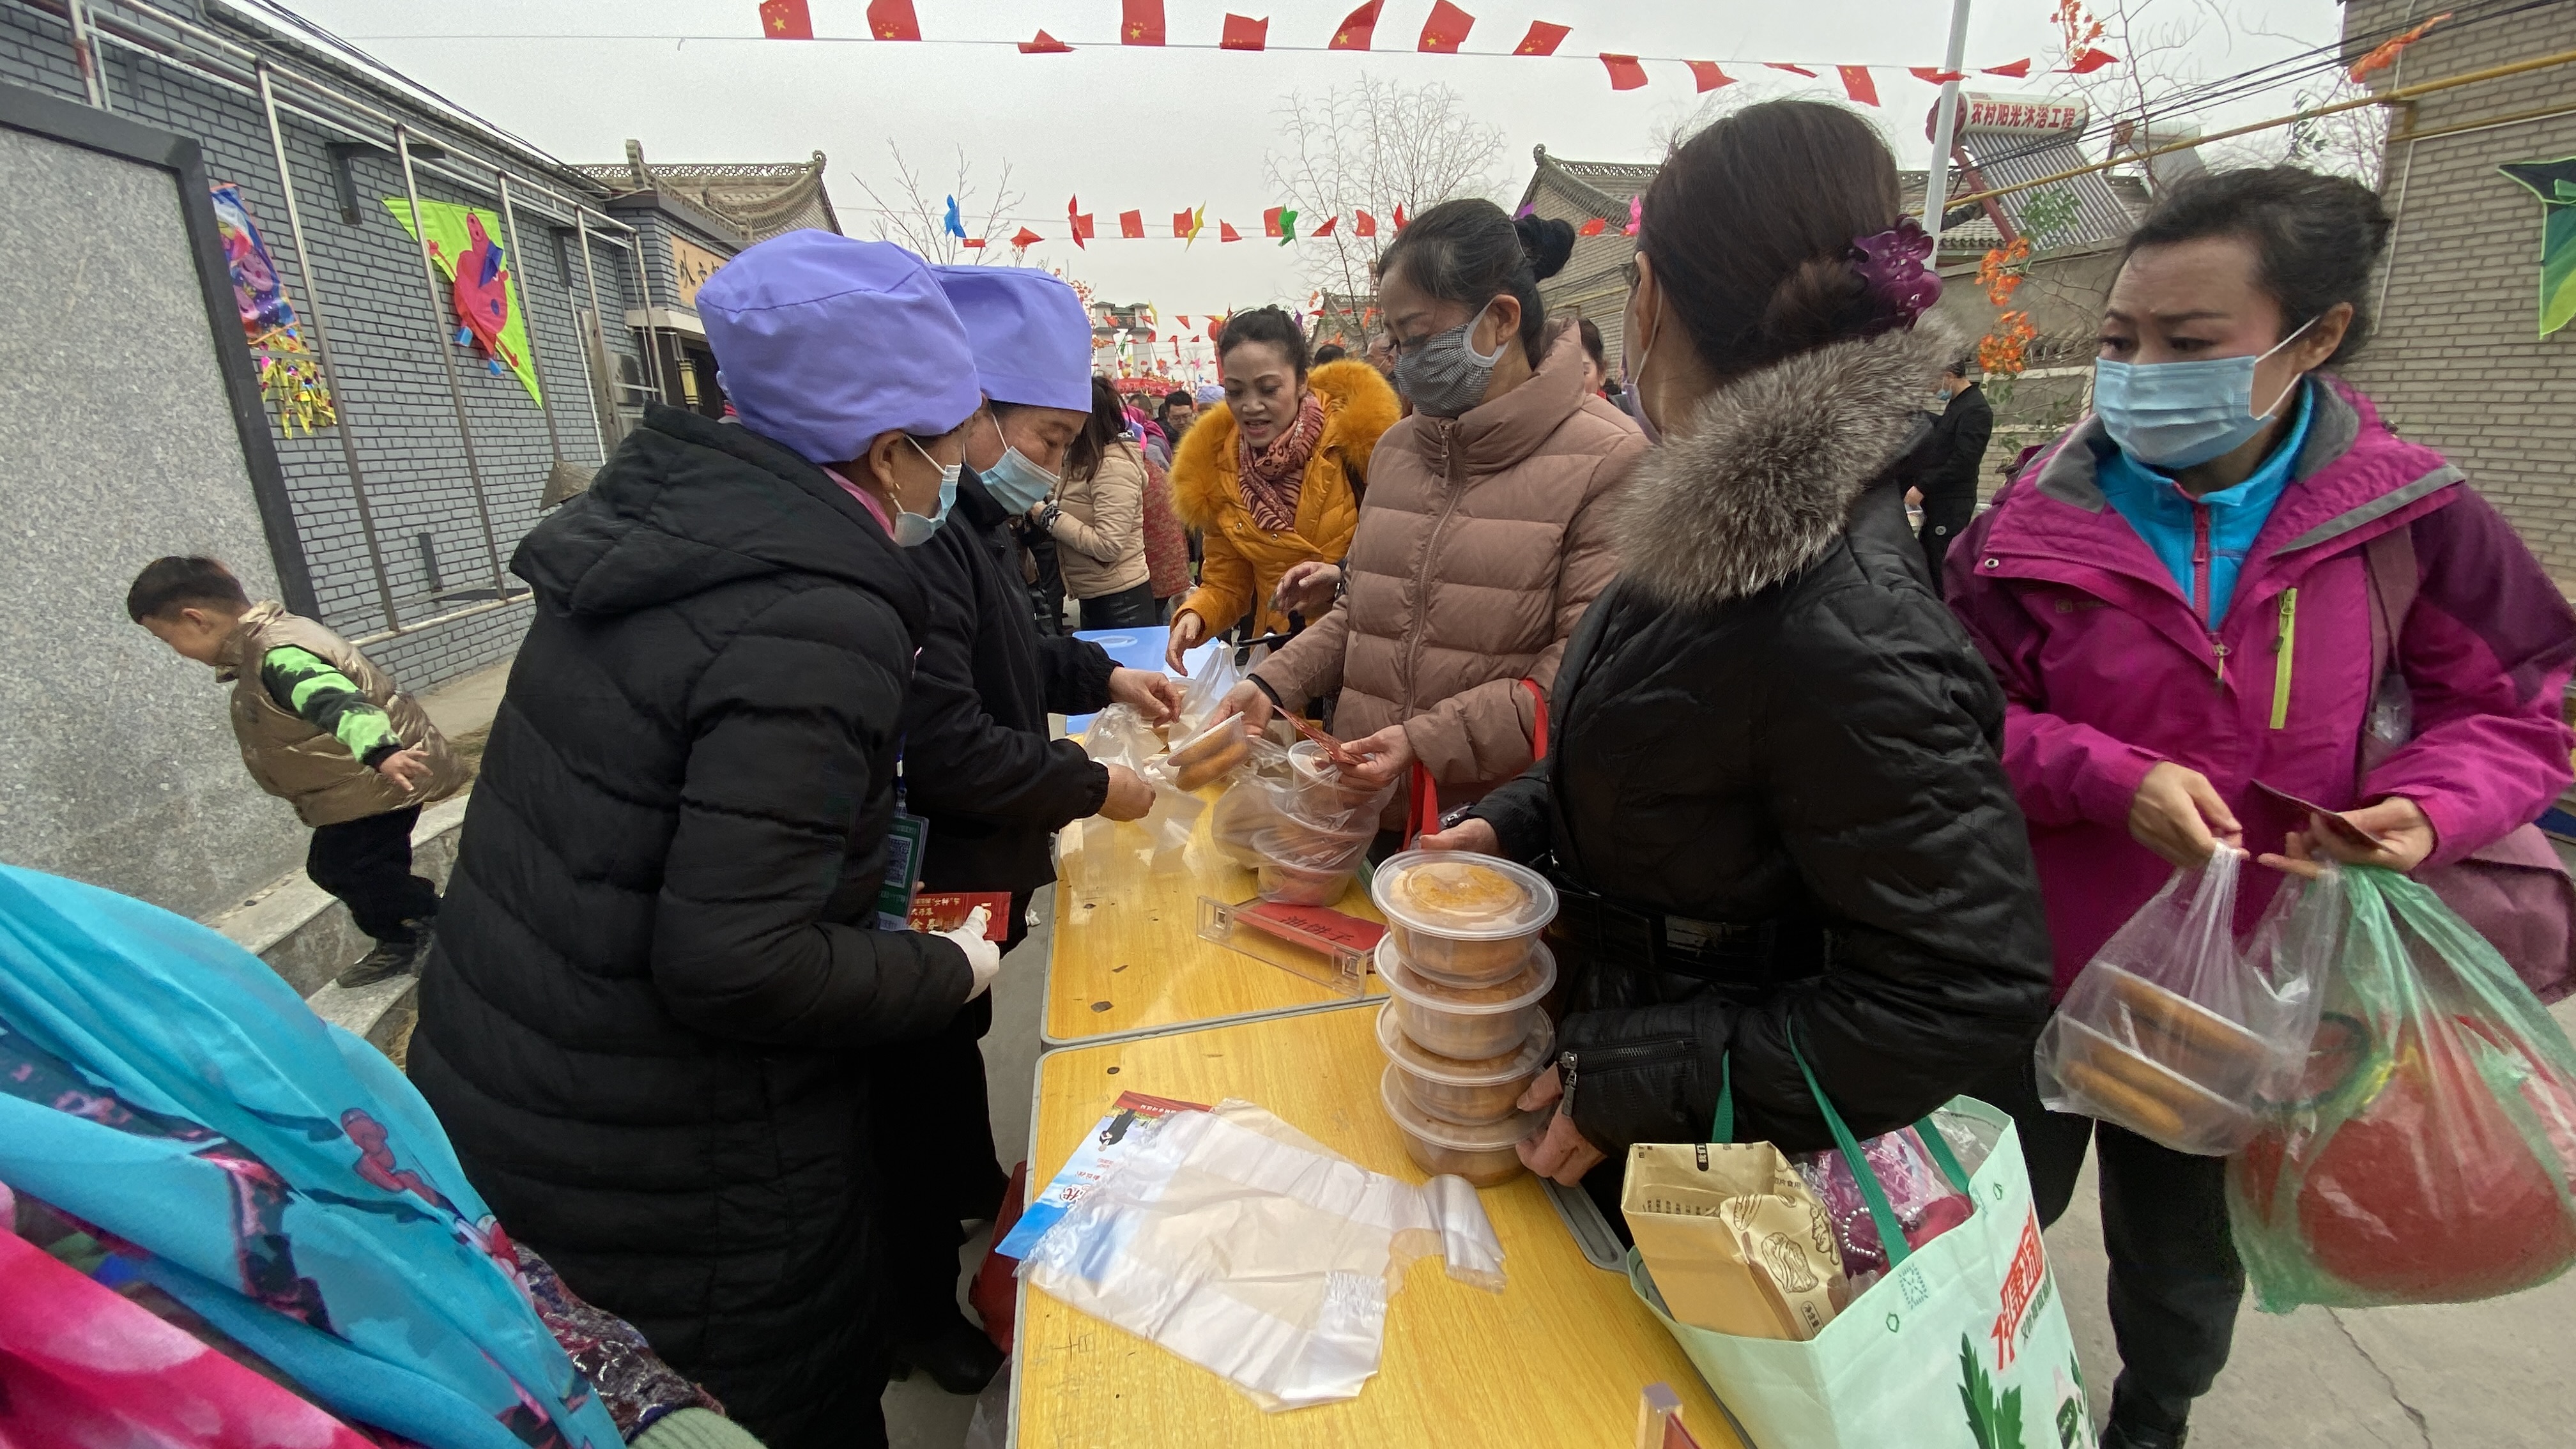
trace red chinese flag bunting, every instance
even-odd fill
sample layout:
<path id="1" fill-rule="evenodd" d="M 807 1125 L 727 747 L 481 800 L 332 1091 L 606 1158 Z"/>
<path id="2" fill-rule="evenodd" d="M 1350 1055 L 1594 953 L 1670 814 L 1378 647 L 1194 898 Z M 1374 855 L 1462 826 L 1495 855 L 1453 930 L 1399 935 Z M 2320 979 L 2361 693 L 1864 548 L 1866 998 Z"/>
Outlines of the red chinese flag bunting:
<path id="1" fill-rule="evenodd" d="M 1965 72 L 1944 70 L 1936 67 L 1910 67 L 1910 73 L 1924 82 L 1937 85 L 1964 80 Z"/>
<path id="2" fill-rule="evenodd" d="M 866 12 L 871 35 L 878 40 L 919 42 L 922 38 L 912 0 L 871 0 Z"/>
<path id="3" fill-rule="evenodd" d="M 1604 235 L 1609 227 L 1606 219 L 1597 217 L 1586 220 L 1576 230 L 1578 236 L 1587 237 Z"/>
<path id="4" fill-rule="evenodd" d="M 1838 65 L 1836 69 L 1849 98 L 1854 102 L 1875 107 L 1880 104 L 1878 93 L 1868 66 Z"/>
<path id="5" fill-rule="evenodd" d="M 1086 241 L 1096 235 L 1093 214 L 1078 212 L 1078 195 L 1068 200 L 1068 215 L 1071 238 L 1077 246 L 1087 249 Z"/>
<path id="6" fill-rule="evenodd" d="M 1570 27 L 1541 21 L 1533 21 L 1525 35 L 1513 52 L 1516 56 L 1553 56 L 1560 42 L 1570 33 Z"/>
<path id="7" fill-rule="evenodd" d="M 1374 28 L 1382 9 L 1383 0 L 1368 0 L 1345 17 L 1330 41 L 1328 49 L 1365 51 L 1371 49 Z"/>
<path id="8" fill-rule="evenodd" d="M 1283 236 L 1283 215 L 1284 207 L 1274 206 L 1264 211 L 1264 236 L 1270 238 L 1279 238 Z"/>
<path id="9" fill-rule="evenodd" d="M 1316 239 L 1332 235 L 1339 217 L 1329 215 L 1321 224 L 1308 233 L 1309 239 Z"/>
<path id="10" fill-rule="evenodd" d="M 1220 220 L 1220 239 L 1221 243 L 1237 242 L 1242 240 L 1241 234 L 1230 223 Z M 1211 331 L 1212 341 L 1214 328 L 1212 325 Z"/>
<path id="11" fill-rule="evenodd" d="M 2032 63 L 2030 59 L 2024 58 L 2003 66 L 1986 68 L 1983 73 L 2017 79 L 2027 78 Z"/>
<path id="12" fill-rule="evenodd" d="M 1712 91 L 1733 83 L 1733 78 L 1726 75 L 1717 63 L 1709 61 L 1685 61 L 1694 76 L 1696 91 L 1702 93 Z"/>
<path id="13" fill-rule="evenodd" d="M 1787 72 L 1810 78 L 1818 78 L 1818 72 L 1799 65 L 1784 63 L 1765 63 L 1770 68 Z"/>
<path id="14" fill-rule="evenodd" d="M 1052 36 L 1043 29 L 1039 29 L 1031 41 L 1019 43 L 1018 50 L 1024 54 L 1046 54 L 1071 53 L 1072 47 Z"/>
<path id="15" fill-rule="evenodd" d="M 1121 44 L 1147 46 L 1162 46 L 1167 42 L 1163 0 L 1123 0 L 1123 15 L 1121 29 Z"/>
<path id="16" fill-rule="evenodd" d="M 1260 51 L 1266 48 L 1267 18 L 1255 19 L 1227 13 L 1223 18 L 1220 48 L 1229 50 Z"/>
<path id="17" fill-rule="evenodd" d="M 1437 0 L 1420 34 L 1417 49 L 1422 52 L 1456 54 L 1475 23 L 1475 17 L 1445 0 Z"/>
<path id="18" fill-rule="evenodd" d="M 1188 238 L 1192 232 L 1192 211 L 1185 210 L 1173 214 L 1172 225 L 1172 235 L 1176 238 Z M 1182 321 L 1186 326 L 1186 316 Z"/>
<path id="19" fill-rule="evenodd" d="M 1392 219 L 1395 229 L 1400 232 L 1408 223 L 1403 206 L 1399 204 L 1394 208 Z"/>
<path id="20" fill-rule="evenodd" d="M 2081 53 L 2070 66 L 2065 68 L 2067 73 L 2079 75 L 2089 74 L 2117 63 L 2118 57 L 2101 50 L 2088 48 Z"/>
<path id="21" fill-rule="evenodd" d="M 966 248 L 980 249 L 986 246 L 986 239 L 979 237 L 961 238 L 960 245 Z"/>
<path id="22" fill-rule="evenodd" d="M 1120 235 L 1122 239 L 1142 239 L 1145 235 L 1143 216 L 1140 210 L 1129 210 L 1119 214 Z"/>
<path id="23" fill-rule="evenodd" d="M 1375 218 L 1365 210 L 1355 210 L 1354 236 L 1362 238 L 1371 238 L 1377 235 L 1377 223 Z"/>
<path id="24" fill-rule="evenodd" d="M 1032 230 L 1023 226 L 1012 239 L 1012 244 L 1015 248 L 1024 249 L 1044 239 Z"/>
<path id="25" fill-rule="evenodd" d="M 792 40 L 812 40 L 814 36 L 807 0 L 762 0 L 758 8 L 764 36 L 771 39 Z"/>
<path id="26" fill-rule="evenodd" d="M 1607 70 L 1614 91 L 1623 91 L 1641 88 L 1647 84 L 1647 77 L 1636 56 L 1607 53 L 1600 53 L 1599 58 Z"/>

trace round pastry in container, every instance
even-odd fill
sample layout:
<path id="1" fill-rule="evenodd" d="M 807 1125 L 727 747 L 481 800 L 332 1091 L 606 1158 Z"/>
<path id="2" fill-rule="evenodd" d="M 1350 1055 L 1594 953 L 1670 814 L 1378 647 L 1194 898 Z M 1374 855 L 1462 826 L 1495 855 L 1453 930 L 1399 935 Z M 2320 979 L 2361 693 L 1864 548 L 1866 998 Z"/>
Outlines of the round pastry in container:
<path id="1" fill-rule="evenodd" d="M 1525 968 L 1540 934 L 1557 913 L 1554 887 L 1537 871 L 1489 856 L 1443 851 L 1408 851 L 1390 858 L 1376 870 L 1371 892 L 1407 965 L 1437 984 L 1480 987 L 1510 980 Z"/>
<path id="2" fill-rule="evenodd" d="M 1211 723 L 1195 735 L 1171 746 L 1170 766 L 1177 788 L 1192 792 L 1217 779 L 1250 757 L 1252 743 L 1244 721 L 1236 715 Z"/>
<path id="3" fill-rule="evenodd" d="M 1390 1005 L 1381 1009 L 1377 1022 L 1378 1037 L 1407 1099 L 1425 1115 L 1453 1124 L 1479 1126 L 1513 1115 L 1516 1102 L 1532 1078 L 1549 1064 L 1554 1048 L 1554 1029 L 1542 1013 L 1533 1034 L 1515 1050 L 1496 1057 L 1472 1061 L 1443 1057 L 1423 1050 L 1404 1035 Z"/>
<path id="4" fill-rule="evenodd" d="M 1534 1034 L 1545 1015 L 1539 1003 L 1558 978 L 1555 959 L 1543 944 L 1534 948 L 1529 962 L 1519 974 L 1489 986 L 1449 988 L 1411 971 L 1389 934 L 1378 945 L 1374 964 L 1392 999 L 1389 1008 L 1404 1036 L 1431 1055 L 1472 1062 L 1503 1056 L 1517 1049 Z"/>
<path id="5" fill-rule="evenodd" d="M 1427 1115 L 1414 1106 L 1399 1083 L 1400 1068 L 1391 1062 L 1381 1079 L 1381 1103 L 1402 1133 L 1409 1158 L 1428 1175 L 1458 1175 L 1477 1188 L 1499 1186 L 1526 1171 L 1515 1146 L 1544 1124 L 1544 1112 L 1517 1113 L 1484 1125 L 1462 1126 Z"/>

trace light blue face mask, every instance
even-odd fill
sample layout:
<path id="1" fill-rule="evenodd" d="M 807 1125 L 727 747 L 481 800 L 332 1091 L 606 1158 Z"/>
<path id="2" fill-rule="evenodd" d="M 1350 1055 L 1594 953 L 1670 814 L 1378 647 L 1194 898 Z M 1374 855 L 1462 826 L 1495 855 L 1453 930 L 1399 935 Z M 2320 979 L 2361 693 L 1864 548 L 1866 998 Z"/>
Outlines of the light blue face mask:
<path id="1" fill-rule="evenodd" d="M 979 476 L 998 501 L 1015 513 L 1025 513 L 1048 496 L 1059 481 L 1056 476 L 1041 469 L 1015 446 L 1011 446 L 991 468 L 979 470 Z"/>
<path id="2" fill-rule="evenodd" d="M 2259 414 L 2252 408 L 2256 365 L 2294 341 L 2313 324 L 2313 318 L 2263 354 L 2146 364 L 2097 359 L 2094 406 L 2112 440 L 2134 461 L 2169 473 L 2194 467 L 2231 452 L 2261 430 L 2297 386 L 2296 378 Z"/>
<path id="3" fill-rule="evenodd" d="M 936 514 L 926 517 L 901 509 L 900 504 L 894 521 L 893 540 L 899 547 L 919 547 L 937 533 L 948 515 L 956 497 L 962 472 L 962 464 L 941 465 L 914 439 L 907 435 L 907 440 L 925 459 L 942 471 Z"/>

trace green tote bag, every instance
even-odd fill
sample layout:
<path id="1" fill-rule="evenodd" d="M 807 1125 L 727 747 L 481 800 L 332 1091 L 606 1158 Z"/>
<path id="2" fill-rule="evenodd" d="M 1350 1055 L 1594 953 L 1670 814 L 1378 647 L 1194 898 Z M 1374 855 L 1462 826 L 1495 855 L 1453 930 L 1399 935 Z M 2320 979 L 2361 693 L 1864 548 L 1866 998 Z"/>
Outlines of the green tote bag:
<path id="1" fill-rule="evenodd" d="M 1971 1218 L 1918 1249 L 1910 1249 L 1857 1143 L 1799 1055 L 1806 1083 L 1862 1191 L 1890 1257 L 1890 1269 L 1808 1342 L 1737 1337 L 1680 1324 L 1670 1317 L 1641 1258 L 1632 1248 L 1627 1263 L 1632 1286 L 1675 1337 L 1755 1449 L 2073 1449 L 2095 1444 L 2079 1365 L 2048 1259 L 2018 1138 L 2009 1116 L 1975 1099 L 1957 1097 L 1940 1110 L 1967 1121 L 1993 1147 L 1973 1175 L 1963 1174 L 1929 1118 L 1919 1130 L 1934 1161 L 1974 1200 Z M 1733 1141 L 1731 1080 L 1722 1093 L 1711 1140 Z"/>

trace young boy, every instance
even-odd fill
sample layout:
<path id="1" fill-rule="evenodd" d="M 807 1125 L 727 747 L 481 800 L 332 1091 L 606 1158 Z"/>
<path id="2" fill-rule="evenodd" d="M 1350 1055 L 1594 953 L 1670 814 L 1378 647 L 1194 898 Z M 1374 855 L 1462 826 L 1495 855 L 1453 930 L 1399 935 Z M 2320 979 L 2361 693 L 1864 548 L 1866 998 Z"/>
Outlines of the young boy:
<path id="1" fill-rule="evenodd" d="M 245 765 L 263 789 L 290 802 L 314 833 L 305 867 L 312 881 L 346 904 L 375 947 L 336 979 L 342 987 L 359 987 L 417 970 L 428 949 L 438 899 L 433 884 L 411 872 L 411 833 L 423 804 L 450 796 L 464 783 L 463 770 L 423 710 L 347 641 L 315 621 L 289 613 L 275 600 L 252 604 L 238 580 L 214 558 L 158 558 L 142 570 L 128 592 L 128 615 L 185 658 L 211 666 L 234 686 L 229 710 Z"/>

